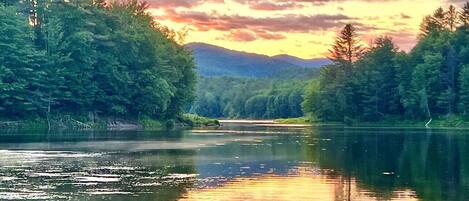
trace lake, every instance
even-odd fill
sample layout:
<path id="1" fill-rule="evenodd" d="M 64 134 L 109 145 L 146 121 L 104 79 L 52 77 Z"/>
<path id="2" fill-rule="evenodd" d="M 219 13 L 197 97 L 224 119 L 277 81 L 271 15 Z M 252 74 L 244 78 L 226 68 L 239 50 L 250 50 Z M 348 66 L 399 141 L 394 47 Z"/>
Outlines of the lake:
<path id="1" fill-rule="evenodd" d="M 409 200 L 448 201 L 469 200 L 469 131 L 459 130 L 393 129 L 366 128 L 358 129 L 334 127 L 278 127 L 270 124 L 226 123 L 223 127 L 216 129 L 199 129 L 183 131 L 151 132 L 122 131 L 108 132 L 1 132 L 0 137 L 0 200 L 111 200 L 115 201 L 136 200 L 310 200 L 326 201 L 359 200 Z"/>

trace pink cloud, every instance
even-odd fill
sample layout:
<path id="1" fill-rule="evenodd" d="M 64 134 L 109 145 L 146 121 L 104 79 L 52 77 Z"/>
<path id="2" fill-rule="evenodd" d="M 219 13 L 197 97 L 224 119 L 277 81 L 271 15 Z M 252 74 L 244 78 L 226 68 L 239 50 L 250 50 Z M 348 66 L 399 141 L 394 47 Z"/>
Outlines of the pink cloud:
<path id="1" fill-rule="evenodd" d="M 236 31 L 232 31 L 228 36 L 229 39 L 240 42 L 248 42 L 253 41 L 257 39 L 255 34 L 249 31 L 239 30 L 234 30 Z"/>
<path id="2" fill-rule="evenodd" d="M 196 6 L 201 5 L 205 3 L 224 3 L 224 0 L 148 0 L 148 4 L 149 3 L 151 7 L 156 8 L 168 8 L 181 7 L 190 8 Z"/>
<path id="3" fill-rule="evenodd" d="M 192 11 L 177 11 L 173 9 L 168 9 L 164 18 L 176 22 L 189 24 L 201 31 L 213 30 L 226 31 L 230 31 L 236 29 L 260 30 L 268 32 L 297 32 L 304 33 L 312 31 L 335 29 L 341 27 L 346 23 L 356 20 L 356 19 L 341 14 L 335 15 L 327 15 L 323 14 L 315 15 L 288 15 L 276 17 L 270 17 L 258 18 L 246 16 L 230 15 L 221 15 L 217 13 L 208 14 L 208 13 Z M 362 24 L 354 23 L 358 26 Z"/>
<path id="4" fill-rule="evenodd" d="M 230 40 L 241 42 L 249 42 L 254 41 L 259 39 L 270 40 L 279 40 L 287 38 L 284 35 L 276 33 L 272 33 L 264 31 L 259 31 L 239 30 L 233 30 L 226 37 Z"/>

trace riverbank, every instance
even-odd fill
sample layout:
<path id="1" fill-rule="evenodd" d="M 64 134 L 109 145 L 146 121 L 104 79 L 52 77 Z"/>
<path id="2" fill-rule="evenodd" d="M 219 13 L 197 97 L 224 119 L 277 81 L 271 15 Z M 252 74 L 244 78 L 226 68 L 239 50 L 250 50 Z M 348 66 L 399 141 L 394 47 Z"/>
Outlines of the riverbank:
<path id="1" fill-rule="evenodd" d="M 469 119 L 459 116 L 450 116 L 446 117 L 438 117 L 431 120 L 409 120 L 397 119 L 389 118 L 384 120 L 372 122 L 358 121 L 346 122 L 348 123 L 340 122 L 333 122 L 327 121 L 311 120 L 310 118 L 306 117 L 293 118 L 279 119 L 274 120 L 275 123 L 286 124 L 309 124 L 315 126 L 331 126 L 358 127 L 395 127 L 418 128 L 452 128 L 469 129 Z"/>
<path id="2" fill-rule="evenodd" d="M 20 120 L 0 120 L 0 129 L 35 130 L 144 130 L 149 131 L 154 130 L 179 129 L 197 127 L 216 127 L 221 124 L 217 120 L 199 116 L 192 114 L 184 114 L 174 119 L 162 120 L 147 118 L 143 118 L 135 120 L 131 120 L 120 118 L 109 117 L 105 118 L 73 117 L 69 115 L 55 116 L 48 119 L 43 118 L 39 118 Z"/>

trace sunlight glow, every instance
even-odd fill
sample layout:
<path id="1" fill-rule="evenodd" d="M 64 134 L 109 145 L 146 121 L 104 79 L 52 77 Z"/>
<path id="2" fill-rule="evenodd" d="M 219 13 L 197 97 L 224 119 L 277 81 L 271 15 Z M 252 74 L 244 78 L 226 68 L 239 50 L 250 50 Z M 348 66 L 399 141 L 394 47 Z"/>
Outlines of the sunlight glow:
<path id="1" fill-rule="evenodd" d="M 397 191 L 385 198 L 375 198 L 373 193 L 364 189 L 352 178 L 349 184 L 346 178 L 339 176 L 328 176 L 315 173 L 311 168 L 300 168 L 296 175 L 285 176 L 270 174 L 260 175 L 256 177 L 244 178 L 238 178 L 231 181 L 220 187 L 210 189 L 194 190 L 187 193 L 181 200 L 184 201 L 197 201 L 208 200 L 215 201 L 219 200 L 232 201 L 246 200 L 261 201 L 279 200 L 290 201 L 304 200 L 319 201 L 325 201 L 348 200 L 375 201 L 380 200 L 407 201 L 417 201 L 415 193 L 409 190 Z"/>
<path id="2" fill-rule="evenodd" d="M 166 0 L 154 0 L 155 4 L 148 11 L 158 22 L 175 30 L 190 30 L 185 42 L 202 42 L 216 45 L 231 49 L 269 55 L 288 54 L 304 58 L 320 58 L 325 56 L 336 34 L 347 23 L 351 23 L 356 26 L 364 42 L 369 43 L 377 36 L 382 35 L 391 36 L 401 49 L 407 51 L 411 49 L 415 43 L 422 17 L 431 14 L 437 7 L 449 5 L 445 1 L 435 0 L 426 0 L 368 1 L 364 0 L 344 1 L 321 1 L 322 3 L 301 2 L 279 3 L 284 1 L 273 0 L 265 1 L 229 0 L 191 1 L 192 5 L 174 5 L 178 3 L 165 4 Z"/>

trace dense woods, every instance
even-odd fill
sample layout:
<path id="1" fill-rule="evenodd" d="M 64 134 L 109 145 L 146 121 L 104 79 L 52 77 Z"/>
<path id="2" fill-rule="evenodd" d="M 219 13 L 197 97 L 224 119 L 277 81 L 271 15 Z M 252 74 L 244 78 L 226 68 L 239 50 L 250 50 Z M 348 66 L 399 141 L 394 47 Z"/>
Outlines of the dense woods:
<path id="1" fill-rule="evenodd" d="M 399 51 L 389 36 L 378 37 L 368 49 L 364 49 L 353 26 L 348 24 L 337 38 L 331 50 L 331 59 L 334 63 L 325 67 L 321 70 L 320 77 L 308 86 L 303 105 L 304 111 L 325 121 L 371 121 L 384 120 L 389 118 L 408 119 L 427 119 L 457 115 L 465 116 L 469 114 L 469 2 L 461 9 L 451 6 L 447 9 L 439 8 L 432 15 L 425 18 L 421 25 L 421 32 L 417 45 L 408 53 Z"/>
<path id="2" fill-rule="evenodd" d="M 136 120 L 143 117 L 154 119 L 172 119 L 181 113 L 183 107 L 193 99 L 195 82 L 194 65 L 191 53 L 178 44 L 179 35 L 158 24 L 145 11 L 147 4 L 135 1 L 112 2 L 79 0 L 69 1 L 51 1 L 47 0 L 29 1 L 4 0 L 0 2 L 0 118 L 7 119 L 44 118 L 67 115 L 93 120 L 97 117 L 112 117 Z"/>
<path id="3" fill-rule="evenodd" d="M 197 89 L 197 98 L 190 110 L 190 112 L 209 117 L 242 118 L 261 119 L 295 117 L 303 116 L 301 105 L 303 98 L 304 87 L 308 83 L 304 80 L 295 78 L 288 79 L 270 78 L 256 78 L 226 77 L 201 77 L 199 81 Z"/>

